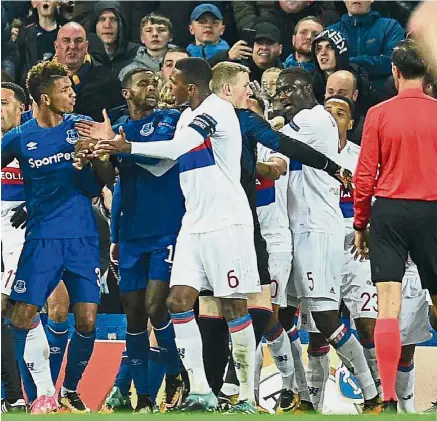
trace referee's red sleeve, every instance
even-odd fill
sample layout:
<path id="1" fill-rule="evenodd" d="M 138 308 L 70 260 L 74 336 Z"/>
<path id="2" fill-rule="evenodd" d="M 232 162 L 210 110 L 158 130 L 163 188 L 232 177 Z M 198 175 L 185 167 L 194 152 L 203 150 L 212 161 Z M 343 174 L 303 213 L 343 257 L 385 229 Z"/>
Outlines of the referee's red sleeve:
<path id="1" fill-rule="evenodd" d="M 378 109 L 370 109 L 366 117 L 363 132 L 360 155 L 354 176 L 354 182 L 355 186 L 354 195 L 354 225 L 358 228 L 365 229 L 370 219 L 371 202 L 375 187 L 379 161 L 379 150 L 378 113 Z"/>

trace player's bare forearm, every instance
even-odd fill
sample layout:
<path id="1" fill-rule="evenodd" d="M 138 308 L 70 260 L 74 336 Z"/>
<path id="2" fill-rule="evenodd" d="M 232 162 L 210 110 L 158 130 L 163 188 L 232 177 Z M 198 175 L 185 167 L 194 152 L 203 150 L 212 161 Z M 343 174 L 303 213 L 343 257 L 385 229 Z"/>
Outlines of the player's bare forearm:
<path id="1" fill-rule="evenodd" d="M 282 174 L 286 172 L 287 166 L 286 162 L 282 159 L 278 158 L 273 158 L 272 161 L 264 162 L 257 162 L 256 166 L 256 170 L 258 174 L 267 179 L 271 180 L 275 180 L 279 179 Z"/>
<path id="2" fill-rule="evenodd" d="M 102 183 L 106 185 L 113 185 L 115 181 L 115 168 L 109 160 L 105 161 L 98 159 L 93 159 L 91 163 L 93 169 L 95 174 Z"/>

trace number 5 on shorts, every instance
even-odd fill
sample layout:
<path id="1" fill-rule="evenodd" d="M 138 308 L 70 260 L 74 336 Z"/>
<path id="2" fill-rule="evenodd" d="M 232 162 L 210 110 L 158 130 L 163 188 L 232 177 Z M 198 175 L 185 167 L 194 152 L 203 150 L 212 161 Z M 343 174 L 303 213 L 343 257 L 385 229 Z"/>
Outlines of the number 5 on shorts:
<path id="1" fill-rule="evenodd" d="M 306 275 L 307 275 L 307 279 L 309 283 L 309 290 L 312 291 L 314 290 L 314 281 L 313 277 L 312 272 L 307 272 Z"/>

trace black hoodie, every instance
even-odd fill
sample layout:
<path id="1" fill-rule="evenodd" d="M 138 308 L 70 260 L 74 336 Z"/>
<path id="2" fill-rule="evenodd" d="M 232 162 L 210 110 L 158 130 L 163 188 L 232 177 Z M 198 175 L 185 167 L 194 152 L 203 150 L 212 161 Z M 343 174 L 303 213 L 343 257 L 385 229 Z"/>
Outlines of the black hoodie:
<path id="1" fill-rule="evenodd" d="M 129 42 L 129 32 L 126 27 L 126 21 L 122 11 L 122 7 L 120 3 L 116 1 L 100 1 L 95 4 L 93 8 L 93 14 L 91 18 L 90 33 L 89 40 L 90 44 L 89 51 L 94 59 L 118 75 L 121 69 L 131 63 L 136 55 L 139 45 L 131 42 Z M 112 58 L 109 57 L 104 50 L 102 42 L 97 37 L 92 35 L 92 33 L 96 33 L 96 26 L 98 19 L 102 12 L 107 10 L 111 11 L 117 15 L 119 24 L 118 27 L 118 43 L 117 48 Z"/>
<path id="2" fill-rule="evenodd" d="M 367 72 L 359 66 L 353 63 L 349 63 L 349 47 L 347 41 L 340 32 L 330 29 L 326 29 L 319 34 L 312 42 L 312 52 L 315 64 L 312 77 L 314 94 L 318 102 L 323 104 L 325 95 L 327 78 L 325 74 L 320 68 L 319 64 L 316 57 L 316 47 L 319 42 L 324 40 L 328 41 L 335 50 L 336 58 L 336 67 L 335 71 L 342 70 L 347 70 L 354 74 L 357 81 L 357 86 L 359 93 L 356 105 L 356 113 L 365 116 L 369 108 L 375 105 L 379 102 L 379 97 L 373 85 L 369 82 Z"/>

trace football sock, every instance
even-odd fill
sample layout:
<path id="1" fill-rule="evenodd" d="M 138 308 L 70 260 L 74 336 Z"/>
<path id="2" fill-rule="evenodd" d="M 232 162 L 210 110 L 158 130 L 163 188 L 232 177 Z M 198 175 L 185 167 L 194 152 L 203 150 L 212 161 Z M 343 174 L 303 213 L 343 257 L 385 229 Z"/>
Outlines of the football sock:
<path id="1" fill-rule="evenodd" d="M 149 337 L 147 331 L 137 332 L 139 333 L 126 332 L 126 346 L 128 358 L 131 370 L 132 378 L 138 395 L 150 395 L 149 384 L 148 364 L 149 354 Z"/>
<path id="2" fill-rule="evenodd" d="M 180 361 L 178 352 L 176 347 L 175 338 L 175 334 L 173 325 L 169 316 L 168 316 L 167 320 L 160 326 L 153 326 L 154 331 L 159 347 L 167 351 L 162 356 L 167 358 L 167 374 L 174 375 L 180 375 Z"/>
<path id="3" fill-rule="evenodd" d="M 50 348 L 50 367 L 53 383 L 56 385 L 65 352 L 67 346 L 69 329 L 69 323 L 68 319 L 62 322 L 57 322 L 53 321 L 49 318 L 45 327 L 45 331 Z"/>
<path id="4" fill-rule="evenodd" d="M 415 401 L 414 397 L 415 379 L 415 374 L 414 361 L 412 360 L 407 362 L 400 361 L 398 367 L 396 383 L 396 392 L 398 400 L 399 409 L 404 412 L 409 413 L 415 413 Z"/>
<path id="5" fill-rule="evenodd" d="M 322 412 L 324 403 L 324 397 L 326 384 L 329 378 L 329 355 L 330 345 L 325 345 L 320 347 L 308 347 L 308 365 L 307 378 L 309 394 L 314 407 L 317 411 Z"/>

